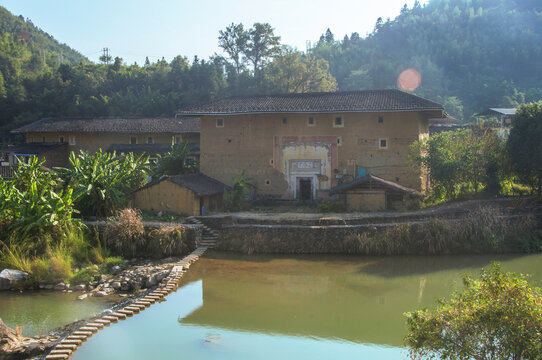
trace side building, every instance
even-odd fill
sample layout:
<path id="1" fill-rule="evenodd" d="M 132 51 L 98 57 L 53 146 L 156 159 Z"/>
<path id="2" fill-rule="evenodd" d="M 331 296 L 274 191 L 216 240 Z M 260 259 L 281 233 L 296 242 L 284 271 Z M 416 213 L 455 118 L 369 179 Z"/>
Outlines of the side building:
<path id="1" fill-rule="evenodd" d="M 4 155 L 4 166 L 14 165 L 17 158 L 21 159 L 30 156 L 38 156 L 46 159 L 45 165 L 49 167 L 58 166 L 67 166 L 69 153 L 73 151 L 77 154 L 81 149 L 95 154 L 99 149 L 105 152 L 119 152 L 140 154 L 144 153 L 152 157 L 168 152 L 173 144 L 188 141 L 192 156 L 199 157 L 199 139 L 200 123 L 198 118 L 45 118 L 12 131 L 12 133 L 25 135 L 25 143 L 0 150 Z"/>
<path id="2" fill-rule="evenodd" d="M 227 98 L 180 111 L 178 115 L 200 117 L 201 142 L 200 171 L 226 184 L 232 185 L 232 176 L 246 169 L 246 175 L 255 178 L 258 197 L 308 200 L 328 197 L 330 190 L 340 184 L 360 178 L 370 173 L 387 180 L 418 191 L 423 191 L 425 182 L 421 169 L 411 169 L 407 163 L 410 143 L 428 136 L 428 119 L 445 117 L 445 113 L 441 104 L 398 90 L 379 90 L 347 92 L 294 94 Z"/>

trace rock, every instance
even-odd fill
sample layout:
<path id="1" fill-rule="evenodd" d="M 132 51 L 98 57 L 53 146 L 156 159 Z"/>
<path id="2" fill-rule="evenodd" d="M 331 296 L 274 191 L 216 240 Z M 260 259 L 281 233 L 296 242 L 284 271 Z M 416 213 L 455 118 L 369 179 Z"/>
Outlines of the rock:
<path id="1" fill-rule="evenodd" d="M 77 300 L 83 300 L 87 298 L 88 296 L 88 294 L 84 293 L 86 294 L 79 295 L 77 298 Z"/>
<path id="2" fill-rule="evenodd" d="M 99 283 L 102 284 L 106 282 L 107 278 L 106 276 L 102 274 L 101 276 L 100 274 L 100 278 Z"/>
<path id="3" fill-rule="evenodd" d="M 121 286 L 121 290 L 124 291 L 129 291 L 131 288 L 131 286 L 129 282 L 122 282 Z"/>
<path id="4" fill-rule="evenodd" d="M 150 276 L 150 275 L 146 277 L 144 281 L 144 285 L 143 283 L 142 286 L 143 287 L 149 288 L 154 286 L 157 284 L 157 280 L 155 276 Z"/>
<path id="5" fill-rule="evenodd" d="M 155 277 L 157 282 L 159 282 L 161 281 L 168 276 L 169 272 L 168 270 L 166 270 L 159 272 Z"/>
<path id="6" fill-rule="evenodd" d="M 75 286 L 74 289 L 74 290 L 79 291 L 85 291 L 86 289 L 86 285 L 82 284 L 79 284 Z"/>
<path id="7" fill-rule="evenodd" d="M 24 281 L 28 278 L 29 274 L 25 272 L 17 270 L 11 269 L 4 269 L 0 274 L 0 290 L 8 290 L 13 287 L 16 283 Z"/>
<path id="8" fill-rule="evenodd" d="M 117 281 L 115 281 L 111 283 L 111 287 L 116 290 L 119 290 L 121 287 L 121 283 Z"/>
<path id="9" fill-rule="evenodd" d="M 66 289 L 66 285 L 62 282 L 59 283 L 54 286 L 54 290 L 64 290 Z"/>
<path id="10" fill-rule="evenodd" d="M 113 266 L 111 270 L 111 274 L 115 275 L 119 274 L 121 270 L 120 267 L 121 266 L 116 265 L 114 266 Z"/>
<path id="11" fill-rule="evenodd" d="M 103 291 L 98 291 L 94 293 L 91 295 L 94 297 L 103 297 L 108 295 L 107 292 Z"/>
<path id="12" fill-rule="evenodd" d="M 44 289 L 48 290 L 52 290 L 54 289 L 54 285 L 50 284 L 48 284 L 44 286 Z"/>

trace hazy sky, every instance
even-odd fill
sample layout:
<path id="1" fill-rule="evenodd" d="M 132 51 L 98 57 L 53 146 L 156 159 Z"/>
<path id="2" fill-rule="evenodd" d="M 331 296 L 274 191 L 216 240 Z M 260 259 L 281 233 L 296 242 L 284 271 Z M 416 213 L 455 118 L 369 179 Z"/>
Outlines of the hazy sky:
<path id="1" fill-rule="evenodd" d="M 169 61 L 176 55 L 186 56 L 191 60 L 195 54 L 206 59 L 214 53 L 222 54 L 217 42 L 218 32 L 233 22 L 241 22 L 248 28 L 255 22 L 269 22 L 275 29 L 275 34 L 281 36 L 281 42 L 305 51 L 307 41 L 316 42 L 329 26 L 337 39 L 342 39 L 346 35 L 356 31 L 363 37 L 372 30 L 378 17 L 395 19 L 405 2 L 411 9 L 415 0 L 198 0 L 8 0 L 0 0 L 0 4 L 14 14 L 30 18 L 35 25 L 83 54 L 93 61 L 98 61 L 102 48 L 107 47 L 111 49 L 111 56 L 121 56 L 126 63 L 143 63 L 146 55 L 153 62 L 162 57 Z M 423 6 L 429 0 L 420 0 Z"/>

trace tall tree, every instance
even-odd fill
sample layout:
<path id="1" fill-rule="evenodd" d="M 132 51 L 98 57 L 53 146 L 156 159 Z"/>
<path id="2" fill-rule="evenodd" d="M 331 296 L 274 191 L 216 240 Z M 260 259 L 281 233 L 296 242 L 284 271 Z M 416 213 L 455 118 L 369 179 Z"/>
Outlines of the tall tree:
<path id="1" fill-rule="evenodd" d="M 255 23 L 252 29 L 249 30 L 249 37 L 245 52 L 247 59 L 252 63 L 255 74 L 259 72 L 261 66 L 265 64 L 268 59 L 280 51 L 280 36 L 274 36 L 274 30 L 269 23 Z"/>
<path id="2" fill-rule="evenodd" d="M 238 74 L 242 71 L 247 60 L 244 55 L 247 50 L 247 44 L 249 37 L 249 33 L 245 31 L 242 23 L 236 24 L 233 23 L 224 30 L 225 31 L 220 30 L 219 42 L 219 46 L 225 51 L 233 62 L 236 73 Z"/>

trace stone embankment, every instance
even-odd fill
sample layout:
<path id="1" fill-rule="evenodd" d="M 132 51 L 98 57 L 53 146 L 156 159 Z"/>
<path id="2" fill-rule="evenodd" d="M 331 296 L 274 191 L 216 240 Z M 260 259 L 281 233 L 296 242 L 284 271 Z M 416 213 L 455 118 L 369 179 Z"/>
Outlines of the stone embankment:
<path id="1" fill-rule="evenodd" d="M 191 264 L 199 259 L 207 249 L 206 247 L 198 247 L 195 251 L 178 262 L 171 269 L 166 277 L 162 279 L 156 288 L 142 297 L 128 301 L 113 309 L 105 312 L 100 316 L 92 319 L 76 327 L 71 333 L 60 340 L 55 342 L 54 347 L 45 358 L 47 360 L 62 359 L 66 359 L 85 341 L 94 334 L 108 326 L 123 320 L 144 310 L 157 302 L 165 301 L 166 296 L 177 289 L 180 280 L 183 276 L 184 272 L 189 268 Z"/>

